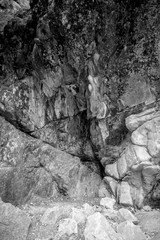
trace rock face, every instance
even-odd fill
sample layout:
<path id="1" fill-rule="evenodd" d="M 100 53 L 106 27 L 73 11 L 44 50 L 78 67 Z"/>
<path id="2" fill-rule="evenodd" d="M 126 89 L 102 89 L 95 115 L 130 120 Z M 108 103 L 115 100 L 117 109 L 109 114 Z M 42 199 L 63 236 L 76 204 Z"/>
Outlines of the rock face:
<path id="1" fill-rule="evenodd" d="M 160 153 L 159 148 L 159 111 L 155 111 L 155 109 L 151 109 L 153 110 L 145 111 L 144 113 L 132 115 L 126 118 L 126 126 L 131 130 L 135 130 L 131 134 L 130 138 L 131 142 L 126 147 L 118 161 L 113 164 L 106 165 L 105 169 L 109 171 L 105 171 L 106 175 L 113 179 L 112 181 L 121 180 L 121 184 L 117 184 L 117 199 L 120 204 L 133 206 L 134 205 L 141 207 L 144 201 L 145 197 L 149 195 L 150 199 L 155 201 L 159 199 L 159 192 L 157 182 L 159 178 L 160 172 L 159 161 L 159 157 L 158 157 Z M 112 188 L 111 180 L 107 182 Z M 117 171 L 108 169 L 116 169 Z"/>
<path id="2" fill-rule="evenodd" d="M 0 155 L 1 166 L 0 177 L 2 180 L 0 186 L 1 191 L 0 194 L 3 200 L 4 201 L 11 202 L 16 205 L 25 202 L 35 194 L 44 197 L 56 197 L 60 196 L 73 197 L 93 197 L 97 195 L 99 186 L 101 182 L 100 173 L 95 163 L 86 163 L 82 164 L 79 158 L 71 156 L 71 155 L 54 148 L 51 146 L 29 136 L 16 129 L 16 128 L 1 117 L 0 120 L 0 124 L 1 128 L 0 133 L 1 148 Z"/>
<path id="3" fill-rule="evenodd" d="M 23 79 L 20 83 L 16 83 L 8 87 L 2 87 L 0 90 L 0 111 L 2 115 L 6 117 L 9 121 L 18 126 L 24 131 L 33 134 L 31 135 L 42 140 L 61 150 L 66 151 L 77 156 L 82 156 L 88 158 L 93 159 L 94 155 L 90 142 L 87 140 L 85 140 L 85 129 L 82 134 L 83 128 L 81 117 L 81 114 L 77 115 L 78 111 L 76 108 L 76 100 L 74 95 L 68 88 L 57 93 L 60 100 L 52 99 L 52 103 L 47 103 L 40 89 L 39 92 L 34 86 L 34 82 L 33 78 L 28 78 Z M 61 98 L 63 94 L 65 100 L 65 104 L 63 104 Z M 55 81 L 52 78 L 51 81 Z M 84 147 L 84 142 L 86 143 Z"/>
<path id="4" fill-rule="evenodd" d="M 160 38 L 158 17 L 160 13 L 159 0 L 154 0 L 154 5 L 149 1 L 119 1 L 115 0 L 105 1 L 66 0 L 56 1 L 35 0 L 11 1 L 0 1 L 0 109 L 1 139 L 2 143 L 0 147 L 0 194 L 4 201 L 9 201 L 17 204 L 35 194 L 42 196 L 56 196 L 60 194 L 71 197 L 84 195 L 95 196 L 100 182 L 100 172 L 94 162 L 97 161 L 103 167 L 102 171 L 106 185 L 106 192 L 103 184 L 99 192 L 101 196 L 113 195 L 118 203 L 129 206 L 136 206 L 141 208 L 147 201 L 156 202 L 160 199 L 159 172 L 159 158 L 160 154 L 159 135 L 160 116 L 159 105 L 160 88 L 159 83 L 160 47 Z"/>
<path id="5" fill-rule="evenodd" d="M 18 124 L 28 131 L 28 132 L 32 132 L 36 129 L 42 128 L 45 124 L 45 105 L 43 99 L 41 98 L 41 94 L 33 90 L 33 79 L 27 78 L 22 82 L 14 85 L 10 87 L 2 88 L 0 92 L 1 111 L 5 116 L 9 115 L 9 120 L 14 122 L 18 121 Z"/>

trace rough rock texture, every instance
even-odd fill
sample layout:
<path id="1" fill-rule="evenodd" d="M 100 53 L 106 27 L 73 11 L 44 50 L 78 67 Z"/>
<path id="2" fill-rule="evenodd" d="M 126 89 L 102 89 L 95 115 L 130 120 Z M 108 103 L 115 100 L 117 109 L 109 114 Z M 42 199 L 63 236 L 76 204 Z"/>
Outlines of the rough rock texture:
<path id="1" fill-rule="evenodd" d="M 42 197 L 56 197 L 60 196 L 65 197 L 94 197 L 98 195 L 98 189 L 101 182 L 99 167 L 94 163 L 81 163 L 80 159 L 69 154 L 56 149 L 49 145 L 44 143 L 40 140 L 35 139 L 18 130 L 4 119 L 5 118 L 0 117 L 0 140 L 1 144 L 0 157 L 0 177 L 2 180 L 0 184 L 0 188 L 1 190 L 0 195 L 5 202 L 11 202 L 14 204 L 21 204 L 31 198 L 35 194 L 36 194 Z"/>
<path id="2" fill-rule="evenodd" d="M 102 198 L 100 202 L 100 205 L 103 206 L 108 209 L 113 209 L 113 208 L 115 204 L 115 199 L 113 199 L 108 197 L 104 197 L 106 198 Z"/>
<path id="3" fill-rule="evenodd" d="M 136 217 L 139 219 L 142 230 L 150 234 L 157 233 L 159 232 L 160 216 L 160 212 L 155 210 L 148 212 L 141 212 L 136 214 Z"/>
<path id="4" fill-rule="evenodd" d="M 24 212 L 10 204 L 11 203 L 5 203 L 0 200 L 0 239 L 3 240 L 26 240 L 31 222 L 31 220 Z"/>
<path id="5" fill-rule="evenodd" d="M 146 239 L 145 235 L 142 231 L 139 226 L 135 226 L 131 221 L 126 221 L 124 222 L 119 224 L 117 228 L 117 232 L 121 234 L 123 234 L 121 235 L 125 237 L 123 238 L 130 240 L 134 240 L 138 239 L 140 240 L 144 240 Z"/>
<path id="6" fill-rule="evenodd" d="M 138 222 L 138 220 L 128 209 L 122 208 L 120 210 L 119 208 L 119 213 L 120 215 L 124 220 L 133 222 L 135 224 L 139 223 Z"/>
<path id="7" fill-rule="evenodd" d="M 88 165 L 93 166 L 95 159 L 101 165 L 107 190 L 115 197 L 120 204 L 133 205 L 141 208 L 145 202 L 158 203 L 160 197 L 159 174 L 159 157 L 160 153 L 159 138 L 159 98 L 160 94 L 159 77 L 160 55 L 160 37 L 159 24 L 160 4 L 158 0 L 146 1 L 114 0 L 102 1 L 68 0 L 54 1 L 46 0 L 2 1 L 0 3 L 0 115 L 22 132 L 30 135 L 34 138 L 22 137 L 16 132 L 11 138 L 17 138 L 18 142 L 14 143 L 4 138 L 0 148 L 2 163 L 0 174 L 2 181 L 0 188 L 0 194 L 10 201 L 15 194 L 14 199 L 19 198 L 19 193 L 25 196 L 29 193 L 37 192 L 44 196 L 51 195 L 53 178 L 57 180 L 60 191 L 66 194 L 72 195 L 71 183 L 67 176 L 72 175 L 71 179 L 79 179 L 83 171 L 84 173 L 83 189 L 87 181 L 87 196 L 92 190 L 92 177 L 96 180 L 98 175 L 87 178 L 94 167 L 84 166 L 79 163 L 80 159 Z M 62 174 L 58 175 L 56 167 L 49 165 L 53 150 L 60 156 L 55 161 L 59 169 L 63 169 L 66 174 L 63 182 Z M 22 186 L 23 191 L 14 194 L 9 190 L 6 196 L 6 181 L 8 190 L 13 183 Z M 28 165 L 32 166 L 29 174 L 34 176 L 31 181 L 24 179 L 24 174 L 28 176 Z M 72 190 L 77 194 L 82 195 L 78 191 L 84 194 L 86 190 Z M 74 165 L 79 169 L 69 174 Z M 49 160 L 42 160 L 42 152 Z M 17 151 L 17 157 L 13 156 L 12 151 Z M 53 149 L 46 155 L 47 150 L 42 148 Z M 3 135 L 7 134 L 7 130 L 2 129 Z M 6 148 L 5 141 L 11 145 Z M 9 183 L 7 179 L 13 174 Z M 20 185 L 18 179 L 23 179 Z M 69 158 L 68 164 L 64 161 Z M 66 152 L 73 155 L 66 155 Z M 27 145 L 30 140 L 31 145 Z M 50 174 L 51 170 L 55 174 Z M 34 167 L 34 175 L 32 171 Z"/>
<path id="8" fill-rule="evenodd" d="M 148 199 L 152 200 L 154 202 L 159 201 L 159 178 L 160 174 L 159 157 L 160 152 L 159 149 L 159 112 L 154 109 L 150 110 L 140 114 L 135 114 L 130 116 L 126 118 L 126 126 L 132 131 L 130 134 L 130 142 L 126 144 L 126 146 L 120 158 L 115 163 L 106 165 L 105 170 L 107 177 L 105 177 L 106 181 L 110 187 L 110 189 L 117 189 L 117 195 L 115 195 L 115 190 L 112 191 L 117 198 L 120 204 L 134 206 L 142 207 L 144 201 Z M 121 181 L 120 185 L 117 180 L 122 180 Z M 117 181 L 117 187 L 115 186 Z"/>
<path id="9" fill-rule="evenodd" d="M 113 228 L 110 225 L 103 215 L 99 213 L 94 213 L 94 214 L 88 217 L 87 220 L 86 227 L 84 231 L 84 235 L 86 240 L 94 240 L 92 239 L 101 240 L 111 240 L 109 239 L 116 240 L 123 240 L 122 236 L 121 236 L 115 232 Z"/>
<path id="10" fill-rule="evenodd" d="M 20 209 L 8 203 L 0 202 L 0 207 L 1 215 L 0 220 L 1 224 L 0 227 L 1 239 L 6 240 L 22 239 L 27 240 L 77 240 L 83 239 L 106 240 L 137 240 L 158 239 L 159 233 L 159 211 L 151 210 L 148 213 L 143 210 L 134 210 L 133 208 L 127 209 L 121 208 L 118 210 L 116 206 L 112 209 L 106 209 L 106 207 L 100 205 L 100 201 L 92 198 L 87 204 L 85 201 L 59 201 L 57 202 L 50 199 L 34 198 L 31 203 L 24 204 Z M 139 223 L 137 220 L 138 217 Z"/>

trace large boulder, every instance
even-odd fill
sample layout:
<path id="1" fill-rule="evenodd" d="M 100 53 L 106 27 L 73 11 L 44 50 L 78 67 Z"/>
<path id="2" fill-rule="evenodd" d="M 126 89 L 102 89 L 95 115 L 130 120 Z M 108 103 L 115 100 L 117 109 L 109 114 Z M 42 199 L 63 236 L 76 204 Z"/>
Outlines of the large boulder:
<path id="1" fill-rule="evenodd" d="M 127 128 L 131 131 L 135 130 L 139 127 L 144 123 L 150 120 L 160 116 L 160 113 L 155 110 L 157 109 L 153 108 L 151 108 L 149 109 L 144 111 L 138 114 L 133 114 L 126 118 L 125 120 Z"/>
<path id="2" fill-rule="evenodd" d="M 145 235 L 140 228 L 140 227 L 133 224 L 132 221 L 126 221 L 121 223 L 120 223 L 117 228 L 117 232 L 123 235 L 123 237 L 127 240 L 134 240 L 138 239 L 140 240 L 144 240 L 146 239 Z"/>
<path id="3" fill-rule="evenodd" d="M 160 212 L 155 210 L 151 211 L 147 212 L 143 211 L 137 213 L 136 216 L 138 218 L 139 222 L 139 224 L 144 232 L 149 233 L 147 234 L 159 233 L 160 217 Z"/>
<path id="4" fill-rule="evenodd" d="M 130 186 L 127 182 L 123 181 L 122 181 L 117 191 L 117 197 L 120 205 L 121 204 L 127 206 L 133 206 L 133 202 L 131 194 L 131 190 Z"/>
<path id="5" fill-rule="evenodd" d="M 98 191 L 101 180 L 99 166 L 95 163 L 89 162 L 81 163 L 80 159 L 71 155 L 54 148 L 53 147 L 27 135 L 17 129 L 3 118 L 0 118 L 0 124 L 1 128 L 0 133 L 0 140 L 2 144 L 0 150 L 0 160 L 2 164 L 1 166 L 0 176 L 3 180 L 0 185 L 1 190 L 0 194 L 4 201 L 8 201 L 17 204 L 27 201 L 30 197 L 36 194 L 42 197 L 52 196 L 56 197 L 60 196 L 73 197 L 83 197 L 87 196 L 90 197 L 98 196 Z M 3 177 L 5 173 L 5 179 Z"/>
<path id="6" fill-rule="evenodd" d="M 101 240 L 123 240 L 123 237 L 119 234 L 116 233 L 104 216 L 98 212 L 97 212 L 87 218 L 86 228 L 85 228 L 84 232 L 85 240 L 94 240 L 92 239 Z"/>
<path id="7" fill-rule="evenodd" d="M 29 228 L 31 223 L 31 219 L 26 215 L 26 213 L 10 204 L 11 203 L 5 203 L 0 200 L 0 239 L 3 240 L 26 240 L 27 238 Z"/>

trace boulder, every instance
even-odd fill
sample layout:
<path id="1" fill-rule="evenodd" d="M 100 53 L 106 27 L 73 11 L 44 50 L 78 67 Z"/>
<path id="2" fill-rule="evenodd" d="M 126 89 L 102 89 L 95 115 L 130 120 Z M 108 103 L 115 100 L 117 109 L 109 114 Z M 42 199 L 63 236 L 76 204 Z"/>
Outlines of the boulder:
<path id="1" fill-rule="evenodd" d="M 131 136 L 131 139 L 133 143 L 141 146 L 145 146 L 148 150 L 149 154 L 153 157 L 159 157 L 160 155 L 159 137 L 160 127 L 160 117 L 156 117 L 151 120 L 144 123 L 133 132 Z"/>
<path id="2" fill-rule="evenodd" d="M 119 175 L 117 167 L 117 162 L 114 162 L 116 163 L 106 165 L 105 170 L 105 174 L 108 176 L 112 177 L 117 180 L 118 178 L 119 180 Z"/>
<path id="3" fill-rule="evenodd" d="M 85 240 L 123 240 L 122 236 L 119 234 L 117 234 L 111 226 L 106 219 L 102 214 L 97 212 L 87 218 L 87 221 L 86 226 L 84 232 L 84 234 Z"/>
<path id="4" fill-rule="evenodd" d="M 148 162 L 151 158 L 151 157 L 148 153 L 147 149 L 146 148 L 142 146 L 134 145 L 133 147 L 136 155 L 137 157 L 138 162 Z"/>
<path id="5" fill-rule="evenodd" d="M 122 234 L 123 237 L 127 240 L 146 240 L 145 234 L 142 231 L 139 226 L 134 225 L 132 221 L 127 221 L 120 223 L 117 228 L 117 232 L 121 234 Z"/>
<path id="6" fill-rule="evenodd" d="M 158 110 L 157 112 L 155 108 L 151 108 L 138 114 L 133 114 L 126 118 L 125 121 L 127 128 L 131 131 L 133 131 L 147 121 L 148 121 L 155 118 L 160 116 L 160 112 Z"/>
<path id="7" fill-rule="evenodd" d="M 145 193 L 143 189 L 143 185 L 140 186 L 142 187 L 139 187 L 131 186 L 131 194 L 134 205 L 135 206 L 139 208 L 140 210 L 143 206 L 145 195 Z"/>
<path id="8" fill-rule="evenodd" d="M 144 211 L 149 212 L 153 209 L 148 205 L 145 205 L 143 208 Z"/>
<path id="9" fill-rule="evenodd" d="M 94 211 L 95 213 L 94 207 L 93 207 L 87 203 L 83 204 L 83 211 L 86 217 L 90 216 L 90 215 L 94 214 Z"/>
<path id="10" fill-rule="evenodd" d="M 64 204 L 66 205 L 59 204 L 61 205 L 54 206 L 53 208 L 48 208 L 44 213 L 40 220 L 40 222 L 44 225 L 55 225 L 58 220 L 63 216 L 63 218 L 68 217 L 69 217 L 72 207 L 72 205 L 68 204 L 69 205 Z"/>
<path id="11" fill-rule="evenodd" d="M 116 202 L 115 199 L 107 197 L 103 198 L 102 198 L 100 202 L 100 205 L 103 206 L 108 209 L 114 209 L 114 206 Z"/>
<path id="12" fill-rule="evenodd" d="M 16 207 L 15 207 L 9 203 L 5 203 L 0 200 L 0 239 L 3 240 L 26 240 L 27 238 L 29 227 L 31 223 L 31 219 L 21 210 Z"/>
<path id="13" fill-rule="evenodd" d="M 150 166 L 144 167 L 142 171 L 144 186 L 145 191 L 148 193 L 152 190 L 154 183 L 155 185 L 156 179 L 156 174 L 157 176 L 160 172 L 160 166 L 156 165 L 152 166 Z"/>
<path id="14" fill-rule="evenodd" d="M 149 233 L 147 234 L 157 233 L 159 232 L 160 220 L 160 212 L 155 210 L 151 211 L 148 212 L 142 211 L 134 215 L 138 218 L 139 222 L 139 224 L 144 232 Z"/>
<path id="15" fill-rule="evenodd" d="M 73 219 L 69 218 L 65 218 L 67 219 L 64 219 L 60 221 L 58 230 L 59 234 L 60 235 L 62 236 L 66 234 L 69 236 L 73 234 L 78 234 L 78 229 L 77 222 Z"/>
<path id="16" fill-rule="evenodd" d="M 90 197 L 98 196 L 99 185 L 101 184 L 100 170 L 97 164 L 92 162 L 81 163 L 80 159 L 57 149 L 36 139 L 31 137 L 20 131 L 1 117 L 0 120 L 0 141 L 3 145 L 0 149 L 0 158 L 2 163 L 6 163 L 9 168 L 3 168 L 1 172 L 1 176 L 3 171 L 6 173 L 6 169 L 11 174 L 6 174 L 3 180 L 2 192 L 0 194 L 4 201 L 11 202 L 16 205 L 27 201 L 34 195 L 38 195 L 42 197 L 47 197 L 52 196 L 56 197 L 60 196 L 67 197 L 75 197 L 79 198 L 87 196 Z"/>
<path id="17" fill-rule="evenodd" d="M 125 208 L 120 208 L 122 209 L 118 209 L 120 210 L 118 211 L 120 215 L 124 220 L 125 221 L 130 221 L 134 223 L 134 224 L 138 224 L 138 220 L 129 210 Z"/>
<path id="18" fill-rule="evenodd" d="M 72 219 L 74 219 L 77 223 L 77 224 L 81 223 L 85 223 L 86 218 L 86 214 L 84 210 L 84 209 L 77 208 L 73 207 L 71 211 L 71 213 L 69 217 Z"/>
<path id="19" fill-rule="evenodd" d="M 132 132 L 131 137 L 131 139 L 132 143 L 140 146 L 147 146 L 147 141 L 148 141 L 147 137 L 148 129 L 145 128 L 144 125 L 141 125 L 141 126 L 136 129 L 136 130 Z"/>
<path id="20" fill-rule="evenodd" d="M 127 83 L 126 89 L 124 93 L 120 98 L 124 105 L 124 106 L 133 107 L 141 104 L 144 103 L 147 105 L 152 103 L 155 101 L 155 97 L 151 90 L 151 88 L 147 81 L 144 80 L 144 74 L 142 70 L 138 70 L 140 71 L 131 71 L 128 76 L 127 78 L 128 84 Z M 137 52 L 137 49 L 135 49 L 135 52 Z M 137 54 L 138 56 L 138 53 Z"/>
<path id="21" fill-rule="evenodd" d="M 108 219 L 114 221 L 112 222 L 116 222 L 119 223 L 123 221 L 123 219 L 119 213 L 117 213 L 119 212 L 113 209 L 105 209 L 104 207 L 101 213 Z"/>
<path id="22" fill-rule="evenodd" d="M 140 172 L 144 169 L 143 168 L 150 166 L 152 166 L 152 163 L 150 162 L 141 162 L 137 164 L 136 164 L 131 167 L 131 170 L 134 172 Z"/>
<path id="23" fill-rule="evenodd" d="M 127 206 L 133 206 L 133 203 L 131 195 L 130 185 L 126 182 L 122 181 L 117 191 L 117 197 L 120 205 L 121 204 Z"/>

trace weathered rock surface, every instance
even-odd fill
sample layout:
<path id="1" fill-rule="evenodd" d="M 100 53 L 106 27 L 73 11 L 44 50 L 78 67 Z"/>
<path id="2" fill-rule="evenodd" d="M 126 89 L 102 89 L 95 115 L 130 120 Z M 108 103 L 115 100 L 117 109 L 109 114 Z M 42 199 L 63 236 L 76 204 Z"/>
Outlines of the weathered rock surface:
<path id="1" fill-rule="evenodd" d="M 7 116 L 8 115 L 9 120 L 15 122 L 21 126 L 29 132 L 31 132 L 38 128 L 42 128 L 45 124 L 45 113 L 46 109 L 43 98 L 42 99 L 41 93 L 36 91 L 33 86 L 33 78 L 27 78 L 22 81 L 22 82 L 14 84 L 9 87 L 1 87 L 0 90 L 0 104 L 1 102 L 0 109 L 1 113 Z"/>
<path id="2" fill-rule="evenodd" d="M 16 204 L 20 204 L 28 200 L 32 195 L 36 194 L 42 197 L 56 197 L 60 196 L 73 197 L 80 197 L 84 196 L 92 197 L 98 195 L 98 190 L 101 180 L 99 171 L 96 164 L 90 163 L 81 163 L 79 158 L 70 155 L 42 142 L 27 135 L 18 130 L 3 118 L 0 118 L 0 124 L 1 128 L 0 133 L 0 137 L 2 145 L 0 152 L 0 160 L 2 164 L 1 173 L 1 179 L 6 171 L 6 176 L 1 183 L 1 196 L 4 201 L 8 201 Z"/>
<path id="3" fill-rule="evenodd" d="M 5 203 L 0 200 L 0 239 L 3 240 L 26 240 L 27 238 L 28 233 L 30 224 L 31 224 L 31 220 L 24 212 L 10 204 L 11 203 Z"/>
<path id="4" fill-rule="evenodd" d="M 119 213 L 122 218 L 126 221 L 130 221 L 134 223 L 134 224 L 138 224 L 138 220 L 128 209 L 122 208 L 120 210 L 119 208 Z"/>
<path id="5" fill-rule="evenodd" d="M 103 215 L 99 213 L 95 213 L 87 218 L 86 228 L 85 228 L 84 232 L 85 240 L 94 240 L 92 239 L 101 240 L 123 240 L 122 236 L 121 236 L 115 232 L 113 228 L 110 225 L 106 219 Z"/>
<path id="6" fill-rule="evenodd" d="M 141 212 L 136 214 L 137 219 L 138 217 L 139 223 L 143 231 L 149 234 L 156 233 L 160 232 L 159 231 L 160 219 L 160 212 L 155 210 L 148 212 Z"/>
<path id="7" fill-rule="evenodd" d="M 158 111 L 157 113 L 155 108 L 150 108 L 152 109 L 149 109 L 141 113 L 132 115 L 126 118 L 126 125 L 129 130 L 132 131 L 136 130 L 136 129 L 146 122 L 155 118 L 159 117 L 159 113 Z"/>
<path id="8" fill-rule="evenodd" d="M 130 240 L 134 240 L 138 239 L 140 240 L 144 240 L 146 239 L 145 235 L 142 231 L 139 226 L 134 225 L 131 221 L 126 221 L 124 222 L 119 224 L 117 228 L 117 232 L 121 234 L 122 234 L 123 237 L 127 240 L 127 239 Z"/>
<path id="9" fill-rule="evenodd" d="M 34 85 L 34 81 L 33 77 L 29 77 L 17 83 L 13 83 L 10 87 L 2 86 L 0 89 L 0 110 L 1 114 L 5 116 L 8 120 L 17 126 L 24 131 L 31 133 L 35 137 L 40 139 L 47 143 L 51 144 L 52 146 L 78 156 L 81 156 L 92 159 L 94 158 L 93 150 L 89 141 L 85 139 L 85 129 L 83 132 L 83 121 L 81 118 L 81 112 L 78 116 L 78 110 L 76 110 L 76 99 L 71 90 L 66 88 L 65 91 L 61 91 L 61 95 L 58 97 L 60 98 L 58 102 L 53 98 L 51 103 L 46 102 L 45 98 L 41 90 L 37 90 Z M 61 102 L 63 97 L 65 98 L 65 105 Z M 50 81 L 54 83 L 55 78 L 50 78 Z M 56 104 L 56 107 L 54 107 L 54 100 Z M 85 146 L 83 145 L 85 140 Z M 73 110 L 73 112 L 69 112 Z"/>
<path id="10" fill-rule="evenodd" d="M 116 202 L 115 199 L 107 197 L 103 198 L 102 198 L 100 202 L 100 205 L 103 206 L 108 209 L 113 209 Z"/>
<path id="11" fill-rule="evenodd" d="M 108 186 L 104 180 L 105 179 L 103 179 L 99 187 L 99 193 L 98 194 L 100 198 L 109 197 L 111 197 L 112 194 L 110 192 L 108 188 Z"/>
<path id="12" fill-rule="evenodd" d="M 159 240 L 160 238 L 160 233 L 156 234 L 152 239 L 153 240 Z"/>
<path id="13" fill-rule="evenodd" d="M 108 186 L 108 188 L 110 191 L 112 195 L 116 197 L 117 193 L 117 189 L 118 183 L 116 180 L 111 177 L 106 177 L 108 176 L 104 177 L 104 180 Z"/>
<path id="14" fill-rule="evenodd" d="M 144 200 L 147 201 L 147 199 L 154 202 L 158 201 L 160 196 L 159 192 L 159 181 L 160 177 L 159 157 L 158 157 L 160 153 L 159 148 L 159 111 L 155 111 L 155 109 L 151 109 L 144 112 L 144 113 L 132 115 L 126 118 L 126 124 L 130 130 L 135 130 L 131 134 L 131 141 L 126 144 L 126 146 L 118 160 L 112 164 L 106 164 L 105 169 L 105 173 L 107 176 L 103 179 L 108 185 L 110 190 L 120 204 L 133 206 L 134 205 L 139 208 L 143 207 Z M 120 179 L 121 183 L 117 184 Z"/>
<path id="15" fill-rule="evenodd" d="M 131 192 L 130 185 L 126 182 L 122 181 L 124 182 L 121 182 L 121 183 L 118 190 L 117 190 L 118 192 L 117 194 L 119 198 L 118 200 L 120 205 L 121 204 L 127 206 L 133 206 L 133 201 L 131 196 Z"/>
<path id="16" fill-rule="evenodd" d="M 57 221 L 62 215 L 67 217 L 69 216 L 71 211 L 72 205 L 66 205 L 62 206 L 56 206 L 52 208 L 48 208 L 43 215 L 40 221 L 41 221 L 42 224 L 49 225 L 55 225 Z"/>
<path id="17" fill-rule="evenodd" d="M 0 1 L 0 83 L 0 114 L 19 129 L 41 140 L 34 139 L 14 130 L 8 135 L 7 127 L 2 124 L 2 142 L 0 150 L 0 161 L 6 164 L 1 167 L 0 172 L 2 199 L 28 199 L 31 195 L 52 196 L 63 195 L 72 196 L 91 195 L 99 185 L 99 177 L 94 163 L 82 164 L 79 159 L 55 149 L 59 149 L 88 161 L 99 160 L 102 164 L 110 191 L 115 197 L 118 203 L 142 207 L 144 202 L 149 200 L 156 201 L 160 200 L 159 169 L 159 158 L 160 154 L 159 137 L 159 99 L 160 93 L 159 80 L 160 46 L 159 22 L 155 20 L 160 14 L 159 1 L 155 0 L 153 6 L 150 1 L 145 2 L 137 1 L 94 1 L 62 0 L 60 5 L 57 1 L 34 0 L 14 1 Z M 101 195 L 107 194 L 107 190 L 102 189 Z M 16 192 L 12 189 L 17 188 L 21 189 Z"/>
<path id="18" fill-rule="evenodd" d="M 25 221 L 19 223 L 18 230 L 25 222 L 25 229 L 21 236 L 28 236 L 22 239 L 33 240 L 37 239 L 42 240 L 46 239 L 61 240 L 78 240 L 82 239 L 113 240 L 127 240 L 129 239 L 134 240 L 139 239 L 141 240 L 150 239 L 157 234 L 158 224 L 156 225 L 157 227 L 153 229 L 153 225 L 151 231 L 143 227 L 144 221 L 144 211 L 137 211 L 136 215 L 133 214 L 127 209 L 122 208 L 118 210 L 114 209 L 107 209 L 104 207 L 99 205 L 100 201 L 92 198 L 89 204 L 82 201 L 65 201 L 57 202 L 50 199 L 35 198 L 32 202 L 23 206 L 21 210 L 12 206 L 13 205 L 0 202 L 2 207 L 9 210 L 2 211 L 2 215 L 12 215 L 12 212 L 16 213 L 16 217 L 12 217 L 11 222 L 7 216 L 8 225 L 4 227 L 10 230 L 12 226 L 16 226 L 18 219 L 24 218 Z M 151 216 L 157 216 L 157 211 L 153 211 L 146 214 L 152 213 Z M 29 219 L 29 227 L 27 232 L 27 225 L 25 219 Z M 137 216 L 140 221 L 140 225 L 135 217 Z M 10 240 L 15 238 L 3 238 Z M 137 224 L 133 225 L 133 220 Z M 5 217 L 1 220 L 4 221 Z"/>
<path id="19" fill-rule="evenodd" d="M 73 234 L 78 234 L 78 229 L 77 222 L 73 219 L 67 218 L 65 219 L 60 222 L 58 231 L 60 236 L 64 236 L 66 234 L 69 236 Z"/>

